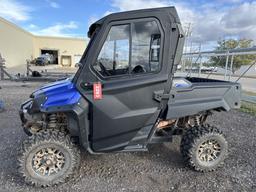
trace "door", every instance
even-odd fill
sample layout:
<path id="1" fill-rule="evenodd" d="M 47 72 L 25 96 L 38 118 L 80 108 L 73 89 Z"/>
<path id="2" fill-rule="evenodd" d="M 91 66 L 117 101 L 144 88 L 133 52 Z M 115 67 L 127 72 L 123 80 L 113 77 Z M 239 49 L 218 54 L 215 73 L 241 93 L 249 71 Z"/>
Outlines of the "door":
<path id="1" fill-rule="evenodd" d="M 71 56 L 61 56 L 61 64 L 66 67 L 70 67 L 71 65 Z"/>
<path id="2" fill-rule="evenodd" d="M 44 54 L 49 55 L 49 56 L 50 60 L 49 58 L 50 63 L 48 64 L 58 64 L 58 50 L 53 50 L 45 49 L 47 50 L 42 49 L 41 51 L 41 55 L 46 55 Z"/>
<path id="3" fill-rule="evenodd" d="M 127 146 L 131 145 L 131 141 L 141 130 L 147 136 L 152 129 L 160 113 L 160 103 L 154 99 L 154 92 L 164 90 L 168 77 L 168 62 L 172 67 L 172 61 L 169 55 L 174 53 L 172 46 L 176 47 L 176 41 L 170 44 L 171 32 L 172 32 L 170 14 L 162 14 L 162 10 L 157 10 L 155 16 L 153 11 L 149 12 L 143 11 L 128 14 L 122 13 L 111 15 L 104 20 L 100 20 L 100 24 L 94 26 L 101 26 L 92 36 L 93 40 L 81 60 L 83 68 L 78 71 L 76 83 L 78 89 L 90 104 L 90 112 L 89 116 L 90 122 L 90 134 L 89 138 L 92 150 L 98 152 L 118 150 L 122 150 Z M 102 85 L 102 99 L 95 100 L 93 96 L 92 85 L 99 81 Z M 167 23 L 161 26 L 161 18 Z M 153 14 L 153 16 L 145 18 L 147 14 Z M 176 39 L 179 37 L 175 31 Z M 144 18 L 139 19 L 135 17 Z M 160 19 L 157 19 L 158 15 Z"/>

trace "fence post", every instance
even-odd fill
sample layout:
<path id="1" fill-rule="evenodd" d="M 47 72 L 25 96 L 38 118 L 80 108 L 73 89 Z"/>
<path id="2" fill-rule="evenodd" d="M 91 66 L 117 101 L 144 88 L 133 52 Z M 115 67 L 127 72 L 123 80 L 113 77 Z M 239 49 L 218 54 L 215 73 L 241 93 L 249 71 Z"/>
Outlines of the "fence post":
<path id="1" fill-rule="evenodd" d="M 229 52 L 228 50 L 226 58 L 225 71 L 224 80 L 226 80 L 227 72 L 228 65 L 229 59 Z"/>
<path id="2" fill-rule="evenodd" d="M 198 76 L 201 77 L 201 73 L 202 65 L 202 56 L 200 55 L 199 69 L 199 73 Z"/>
<path id="3" fill-rule="evenodd" d="M 4 80 L 4 69 L 5 61 L 2 57 L 0 53 L 0 80 Z"/>
<path id="4" fill-rule="evenodd" d="M 234 59 L 234 55 L 232 55 L 231 60 L 230 68 L 229 81 L 230 81 L 233 71 L 233 65 Z"/>
<path id="5" fill-rule="evenodd" d="M 29 75 L 29 62 L 30 61 L 26 60 L 26 72 L 27 78 Z"/>

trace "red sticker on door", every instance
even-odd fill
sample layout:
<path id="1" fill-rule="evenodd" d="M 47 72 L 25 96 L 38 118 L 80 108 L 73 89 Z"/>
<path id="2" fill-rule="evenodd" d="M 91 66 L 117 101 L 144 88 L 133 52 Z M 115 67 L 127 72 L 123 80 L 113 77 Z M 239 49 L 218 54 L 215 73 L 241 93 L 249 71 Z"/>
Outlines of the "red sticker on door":
<path id="1" fill-rule="evenodd" d="M 98 100 L 102 99 L 102 84 L 99 82 L 95 83 L 93 85 L 93 98 L 94 100 Z"/>

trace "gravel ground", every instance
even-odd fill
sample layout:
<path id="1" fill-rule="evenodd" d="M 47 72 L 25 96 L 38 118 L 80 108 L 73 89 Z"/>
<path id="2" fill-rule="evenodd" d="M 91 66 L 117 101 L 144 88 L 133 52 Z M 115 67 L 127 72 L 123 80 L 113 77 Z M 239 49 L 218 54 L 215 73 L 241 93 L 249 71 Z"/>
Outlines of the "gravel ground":
<path id="1" fill-rule="evenodd" d="M 229 156 L 224 167 L 214 172 L 204 174 L 193 171 L 184 166 L 179 150 L 179 139 L 175 138 L 173 143 L 162 144 L 150 146 L 149 152 L 125 153 L 121 153 L 98 155 L 91 155 L 84 151 L 82 153 L 82 160 L 81 167 L 75 178 L 66 183 L 59 186 L 44 189 L 40 188 L 36 188 L 26 185 L 23 180 L 19 175 L 16 168 L 16 163 L 17 153 L 22 141 L 26 136 L 22 131 L 18 114 L 18 109 L 20 105 L 40 83 L 22 83 L 5 81 L 0 83 L 0 99 L 5 101 L 5 111 L 0 113 L 0 191 L 31 191 L 55 191 L 53 192 L 66 191 L 166 191 L 256 191 L 256 117 L 237 111 L 233 111 L 226 113 L 216 113 L 209 119 L 210 123 L 215 124 L 220 127 L 227 136 L 229 144 Z"/>

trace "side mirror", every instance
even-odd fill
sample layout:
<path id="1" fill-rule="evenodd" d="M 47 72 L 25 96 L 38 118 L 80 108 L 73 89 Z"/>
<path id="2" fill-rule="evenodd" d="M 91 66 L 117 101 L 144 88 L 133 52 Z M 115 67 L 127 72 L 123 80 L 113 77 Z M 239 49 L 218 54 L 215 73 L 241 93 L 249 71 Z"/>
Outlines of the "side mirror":
<path id="1" fill-rule="evenodd" d="M 84 65 L 83 64 L 79 62 L 80 63 L 76 63 L 75 66 L 76 67 L 80 68 Z"/>

